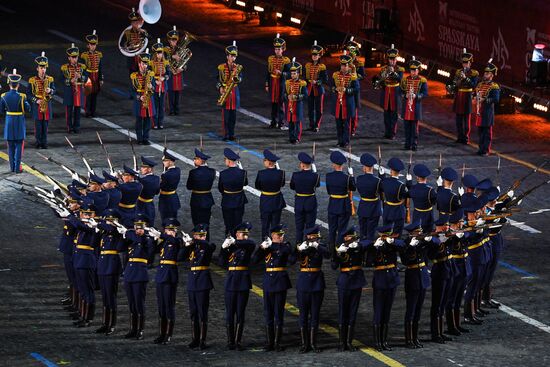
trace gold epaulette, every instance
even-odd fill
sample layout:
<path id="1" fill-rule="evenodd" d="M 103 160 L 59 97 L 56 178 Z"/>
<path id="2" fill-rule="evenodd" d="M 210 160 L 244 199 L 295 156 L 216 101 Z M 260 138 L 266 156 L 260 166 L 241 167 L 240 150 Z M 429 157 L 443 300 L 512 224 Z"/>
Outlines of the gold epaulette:
<path id="1" fill-rule="evenodd" d="M 333 72 L 333 75 L 332 76 L 334 80 L 338 80 L 337 79 L 339 72 Z"/>
<path id="2" fill-rule="evenodd" d="M 97 51 L 98 57 L 101 58 L 103 57 L 103 55 L 101 51 Z"/>
<path id="3" fill-rule="evenodd" d="M 30 77 L 28 81 L 29 84 L 33 84 L 33 86 L 36 82 L 36 76 L 32 76 L 34 77 Z"/>
<path id="4" fill-rule="evenodd" d="M 53 76 L 47 76 L 48 80 L 50 83 L 53 82 L 54 82 L 54 80 Z"/>
<path id="5" fill-rule="evenodd" d="M 397 69 L 397 71 L 402 72 L 402 73 L 405 72 L 405 68 L 401 66 L 398 66 Z"/>
<path id="6" fill-rule="evenodd" d="M 289 57 L 285 56 L 283 56 L 283 65 L 286 64 L 290 63 L 291 61 Z"/>
<path id="7" fill-rule="evenodd" d="M 357 66 L 362 67 L 364 67 L 364 62 L 359 60 L 357 60 Z"/>
<path id="8" fill-rule="evenodd" d="M 219 72 L 220 71 L 224 71 L 225 69 L 225 64 L 219 64 L 217 68 Z"/>
<path id="9" fill-rule="evenodd" d="M 131 80 L 136 80 L 138 72 L 134 72 L 130 74 L 130 76 Z"/>
<path id="10" fill-rule="evenodd" d="M 475 77 L 479 76 L 479 72 L 477 70 L 473 69 L 471 69 L 471 76 L 475 76 Z"/>
<path id="11" fill-rule="evenodd" d="M 67 71 L 68 67 L 68 64 L 63 64 L 62 66 L 61 64 L 61 69 L 63 72 Z"/>
<path id="12" fill-rule="evenodd" d="M 307 83 L 305 80 L 300 80 L 300 87 L 304 87 L 308 84 Z"/>
<path id="13" fill-rule="evenodd" d="M 496 90 L 500 89 L 500 87 L 498 83 L 494 82 L 492 82 L 490 89 L 492 90 Z"/>
<path id="14" fill-rule="evenodd" d="M 423 83 L 427 83 L 427 79 L 424 77 L 419 78 L 422 80 L 419 82 Z"/>

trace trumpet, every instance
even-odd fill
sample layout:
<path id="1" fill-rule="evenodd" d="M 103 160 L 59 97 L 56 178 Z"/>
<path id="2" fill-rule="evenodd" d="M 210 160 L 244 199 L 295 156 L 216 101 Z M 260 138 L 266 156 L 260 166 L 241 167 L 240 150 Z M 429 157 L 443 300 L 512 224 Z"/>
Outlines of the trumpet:
<path id="1" fill-rule="evenodd" d="M 224 91 L 220 96 L 218 99 L 217 104 L 219 106 L 223 106 L 234 88 L 237 85 L 239 77 L 238 77 L 244 66 L 237 64 L 230 75 L 228 84 L 226 84 Z"/>
<path id="2" fill-rule="evenodd" d="M 393 66 L 388 66 L 384 68 L 383 68 L 379 75 L 372 78 L 372 82 L 373 88 L 377 90 L 382 88 L 384 82 L 388 79 L 398 79 L 398 73 L 395 71 Z"/>

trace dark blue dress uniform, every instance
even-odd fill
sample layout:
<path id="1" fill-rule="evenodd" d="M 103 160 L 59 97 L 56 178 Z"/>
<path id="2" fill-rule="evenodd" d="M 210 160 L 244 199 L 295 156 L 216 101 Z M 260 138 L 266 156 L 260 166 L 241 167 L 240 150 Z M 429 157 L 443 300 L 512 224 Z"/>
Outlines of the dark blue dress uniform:
<path id="1" fill-rule="evenodd" d="M 190 205 L 192 222 L 194 226 L 202 223 L 210 225 L 211 209 L 214 204 L 213 197 L 211 191 L 216 175 L 215 169 L 208 167 L 205 163 L 191 170 L 188 177 L 186 185 L 187 190 L 191 191 Z M 195 157 L 205 162 L 211 157 L 196 149 L 195 148 Z"/>
<path id="2" fill-rule="evenodd" d="M 203 350 L 206 346 L 205 342 L 207 333 L 209 301 L 210 299 L 210 290 L 214 288 L 209 268 L 213 253 L 215 250 L 215 244 L 203 240 L 193 239 L 189 246 L 185 245 L 181 256 L 189 261 L 190 270 L 188 274 L 187 288 L 190 313 L 190 318 L 192 322 L 192 342 L 188 345 L 192 348 L 198 347 Z M 193 229 L 193 234 L 207 235 L 208 227 L 204 224 L 199 224 Z"/>
<path id="3" fill-rule="evenodd" d="M 267 61 L 268 67 L 265 84 L 269 94 L 271 103 L 271 128 L 283 127 L 284 122 L 284 108 L 283 95 L 286 79 L 290 77 L 290 65 L 291 61 L 288 57 L 284 56 L 270 55 Z M 277 34 L 273 41 L 274 48 L 282 48 L 283 51 L 286 50 L 286 41 Z"/>
<path id="4" fill-rule="evenodd" d="M 109 209 L 116 209 L 118 208 L 118 204 L 120 201 L 122 196 L 120 190 L 116 185 L 115 187 L 102 190 L 106 192 L 107 192 L 109 196 L 109 201 L 107 205 L 108 210 Z M 108 172 L 107 171 L 103 171 L 102 173 L 104 178 L 106 182 L 114 182 L 118 184 L 118 179 L 117 177 L 112 175 Z"/>
<path id="5" fill-rule="evenodd" d="M 89 190 L 86 196 L 93 200 L 98 215 L 103 215 L 104 211 L 108 208 L 109 200 L 109 196 L 108 192 L 101 190 L 93 191 Z M 90 174 L 89 179 L 88 185 L 94 184 L 100 187 L 105 181 L 104 179 L 94 174 Z"/>
<path id="6" fill-rule="evenodd" d="M 63 231 L 59 241 L 58 249 L 63 255 L 63 262 L 69 285 L 69 295 L 68 299 L 63 300 L 62 303 L 68 306 L 67 310 L 74 311 L 79 303 L 79 298 L 80 296 L 77 290 L 75 270 L 72 259 L 74 242 L 77 230 L 71 223 L 69 217 L 74 217 L 76 216 L 72 212 L 68 218 L 63 218 Z M 69 203 L 77 203 L 81 196 L 74 190 L 70 190 Z"/>
<path id="7" fill-rule="evenodd" d="M 263 261 L 265 264 L 265 270 L 262 285 L 263 289 L 264 315 L 265 320 L 267 341 L 266 350 L 282 350 L 280 343 L 282 335 L 282 330 L 284 322 L 284 314 L 287 292 L 292 286 L 287 270 L 287 266 L 293 264 L 293 257 L 292 259 L 293 247 L 287 242 L 276 243 L 269 240 L 271 245 L 265 248 L 260 246 L 254 255 L 255 262 Z M 284 234 L 283 225 L 277 225 L 271 228 L 271 233 Z"/>
<path id="8" fill-rule="evenodd" d="M 381 84 L 382 86 L 380 96 L 380 105 L 384 110 L 384 123 L 385 129 L 384 138 L 390 139 L 394 139 L 397 128 L 398 112 L 400 108 L 400 99 L 399 88 L 405 69 L 399 65 L 391 66 L 388 62 L 388 65 L 383 66 L 378 77 L 382 79 Z M 392 43 L 392 47 L 386 51 L 387 60 L 394 60 L 399 56 L 398 51 Z"/>
<path id="9" fill-rule="evenodd" d="M 249 269 L 252 255 L 256 247 L 254 241 L 247 239 L 240 240 L 236 239 L 229 247 L 222 246 L 219 256 L 219 265 L 228 270 L 224 283 L 225 313 L 225 317 L 227 326 L 228 344 L 229 349 L 241 349 L 241 341 L 244 328 L 245 316 L 245 312 L 249 297 L 250 290 L 252 286 L 251 278 Z M 242 233 L 248 234 L 252 227 L 250 223 L 244 222 L 237 226 L 235 230 Z"/>
<path id="10" fill-rule="evenodd" d="M 499 85 L 491 80 L 487 80 L 483 79 L 475 88 L 476 95 L 478 95 L 480 100 L 477 104 L 474 116 L 476 126 L 478 127 L 479 147 L 477 154 L 482 155 L 487 155 L 491 152 L 491 147 L 495 110 L 495 105 L 499 103 L 500 97 L 500 89 Z M 489 62 L 483 71 L 490 72 L 495 76 L 497 72 L 497 68 L 493 63 Z"/>
<path id="11" fill-rule="evenodd" d="M 355 119 L 357 110 L 356 95 L 359 90 L 359 83 L 357 79 L 357 75 L 351 72 L 345 73 L 341 71 L 333 73 L 332 77 L 334 86 L 333 89 L 336 95 L 334 114 L 336 120 L 337 136 L 337 142 L 340 147 L 346 147 L 349 143 L 350 138 L 352 133 L 351 129 L 351 125 Z M 348 55 L 342 55 L 340 58 L 341 65 L 348 65 L 352 63 L 352 58 Z"/>
<path id="12" fill-rule="evenodd" d="M 231 140 L 235 140 L 235 135 L 236 115 L 237 111 L 240 107 L 240 92 L 238 84 L 242 82 L 242 65 L 226 62 L 217 66 L 217 83 L 216 88 L 219 90 L 230 87 L 230 84 L 235 84 L 229 93 L 222 106 L 222 128 L 224 131 L 224 141 Z M 229 61 L 229 55 L 238 56 L 238 49 L 235 40 L 233 44 L 225 48 L 226 56 Z"/>
<path id="13" fill-rule="evenodd" d="M 409 195 L 406 185 L 396 177 L 389 176 L 382 179 L 381 187 L 384 194 L 384 203 L 382 216 L 384 225 L 393 224 L 393 232 L 401 235 L 403 228 L 406 214 L 405 201 Z M 404 169 L 404 165 L 402 161 L 397 158 L 392 158 L 387 162 L 390 169 L 398 172 Z"/>
<path id="14" fill-rule="evenodd" d="M 489 228 L 489 236 L 491 240 L 491 246 L 492 252 L 491 261 L 488 266 L 486 279 L 486 283 L 483 290 L 483 301 L 492 308 L 497 308 L 501 305 L 492 300 L 491 292 L 491 287 L 490 285 L 492 281 L 503 250 L 503 237 L 501 232 L 503 224 L 507 223 L 507 218 L 502 218 L 495 220 L 493 226 L 496 228 Z M 500 192 L 497 187 L 491 187 L 485 194 L 487 195 L 487 199 L 491 202 L 497 199 L 500 194 Z M 489 208 L 490 212 L 494 212 L 496 208 Z"/>
<path id="15" fill-rule="evenodd" d="M 53 118 L 52 97 L 55 94 L 56 88 L 53 76 L 46 75 L 45 70 L 43 75 L 34 76 L 29 79 L 29 83 L 32 93 L 30 100 L 32 102 L 33 118 L 35 122 L 35 148 L 48 148 L 47 138 L 48 128 L 49 121 Z M 42 52 L 41 56 L 36 57 L 35 61 L 38 67 L 43 67 L 44 71 L 48 66 L 48 58 L 46 57 L 44 52 Z M 50 91 L 46 92 L 49 87 Z"/>
<path id="16" fill-rule="evenodd" d="M 455 89 L 456 87 L 453 109 L 456 115 L 457 138 L 456 142 L 466 144 L 469 142 L 470 134 L 470 122 L 472 110 L 472 93 L 478 82 L 479 78 L 479 72 L 468 67 L 464 67 L 455 71 L 454 80 L 456 82 Z M 473 62 L 473 55 L 464 49 L 461 58 L 462 63 L 469 63 Z"/>
<path id="17" fill-rule="evenodd" d="M 404 121 L 405 137 L 405 149 L 409 149 L 416 150 L 418 141 L 418 121 L 423 119 L 422 108 L 422 100 L 428 96 L 427 79 L 418 75 L 413 77 L 414 76 L 409 75 L 401 80 L 400 89 L 399 88 L 400 93 L 403 98 L 402 107 L 402 116 Z M 409 68 L 412 70 L 421 68 L 421 62 L 417 60 L 413 59 L 409 64 Z M 407 97 L 407 93 L 413 93 L 415 97 Z"/>
<path id="18" fill-rule="evenodd" d="M 118 211 L 121 217 L 121 223 L 127 227 L 132 227 L 133 221 L 136 215 L 136 203 L 143 187 L 141 183 L 137 181 L 132 181 L 128 182 L 119 183 L 118 188 L 121 193 L 121 198 L 118 204 Z M 138 173 L 132 169 L 124 165 L 124 174 L 134 176 L 135 179 L 138 175 Z"/>
<path id="19" fill-rule="evenodd" d="M 354 327 L 360 302 L 363 287 L 367 284 L 362 267 L 366 248 L 363 242 L 358 242 L 358 235 L 354 226 L 342 233 L 342 238 L 351 236 L 350 240 L 337 246 L 337 249 L 341 249 L 345 251 L 336 251 L 331 265 L 334 270 L 339 269 L 339 274 L 336 282 L 338 289 L 338 303 L 339 307 L 338 316 L 340 350 L 356 350 L 352 345 L 354 334 Z M 348 246 L 353 242 L 353 247 Z"/>
<path id="20" fill-rule="evenodd" d="M 64 81 L 63 96 L 63 104 L 65 107 L 65 111 L 67 130 L 69 132 L 79 133 L 80 129 L 80 122 L 81 108 L 85 108 L 85 100 L 84 85 L 88 79 L 88 73 L 86 67 L 86 65 L 78 62 L 79 49 L 72 44 L 66 51 L 67 56 L 74 59 L 75 63 L 71 62 L 61 65 L 62 80 Z M 80 74 L 79 78 L 76 74 Z"/>
<path id="21" fill-rule="evenodd" d="M 412 223 L 420 223 L 421 227 L 424 232 L 432 232 L 434 220 L 433 211 L 433 207 L 437 200 L 437 194 L 436 190 L 426 183 L 418 183 L 409 187 L 409 197 L 411 198 L 414 208 L 412 219 Z M 423 164 L 416 164 L 413 169 L 415 176 L 422 178 L 427 178 L 432 172 Z"/>
<path id="22" fill-rule="evenodd" d="M 247 171 L 241 169 L 237 167 L 229 167 L 220 172 L 218 183 L 218 189 L 222 196 L 221 206 L 223 218 L 225 226 L 225 235 L 233 234 L 236 226 L 241 223 L 244 213 L 245 205 L 248 201 L 244 192 L 244 187 L 248 185 Z M 241 157 L 229 148 L 225 148 L 224 153 L 225 158 L 231 161 L 236 161 Z"/>
<path id="23" fill-rule="evenodd" d="M 155 278 L 158 310 L 160 319 L 159 336 L 154 343 L 168 343 L 172 338 L 175 320 L 175 314 L 176 294 L 178 282 L 178 261 L 180 253 L 183 247 L 183 242 L 181 238 L 165 234 L 162 234 L 159 239 L 160 257 Z M 163 224 L 164 228 L 176 231 L 180 224 L 176 219 L 168 218 Z"/>
<path id="24" fill-rule="evenodd" d="M 374 240 L 375 232 L 378 225 L 379 219 L 382 213 L 381 202 L 381 179 L 370 172 L 357 177 L 356 184 L 358 192 L 361 198 L 358 207 L 357 214 L 359 219 L 360 237 L 362 239 Z M 360 159 L 361 164 L 368 167 L 373 167 L 377 160 L 371 155 L 365 152 Z"/>
<path id="25" fill-rule="evenodd" d="M 308 105 L 309 127 L 310 131 L 318 131 L 320 127 L 322 117 L 325 91 L 323 84 L 328 84 L 328 77 L 326 65 L 318 61 L 313 61 L 305 64 L 305 80 L 307 81 L 308 99 L 307 97 Z M 319 59 L 324 53 L 324 48 L 315 42 L 311 49 L 311 55 L 319 55 Z"/>
<path id="26" fill-rule="evenodd" d="M 355 179 L 341 171 L 335 171 L 327 173 L 326 178 L 326 186 L 327 192 L 330 196 L 328 208 L 329 240 L 329 247 L 332 251 L 336 244 L 342 242 L 342 235 L 348 225 L 351 214 L 350 192 L 356 191 Z M 338 151 L 333 151 L 330 156 L 331 162 L 337 165 L 342 165 L 347 161 L 342 153 Z"/>
<path id="27" fill-rule="evenodd" d="M 145 303 L 147 284 L 149 280 L 148 269 L 147 264 L 152 252 L 154 252 L 154 246 L 153 239 L 146 234 L 138 235 L 135 230 L 128 230 L 125 235 L 128 253 L 128 262 L 124 270 L 124 283 L 127 296 L 130 313 L 130 330 L 124 337 L 142 339 L 145 320 Z M 147 221 L 142 215 L 138 215 L 134 224 L 137 228 L 142 228 L 146 225 Z"/>
<path id="28" fill-rule="evenodd" d="M 260 216 L 262 224 L 262 230 L 261 234 L 263 239 L 269 235 L 269 229 L 280 222 L 282 211 L 286 205 L 281 189 L 285 184 L 285 171 L 278 169 L 275 167 L 271 167 L 259 171 L 256 178 L 255 184 L 255 188 L 261 192 L 260 201 Z M 280 158 L 265 148 L 264 153 L 264 160 L 274 163 L 280 159 Z"/>
<path id="29" fill-rule="evenodd" d="M 376 242 L 364 240 L 360 242 L 367 248 L 367 264 L 374 265 L 373 279 L 372 283 L 373 291 L 373 304 L 374 308 L 373 323 L 374 335 L 376 347 L 379 349 L 392 350 L 387 341 L 390 316 L 393 303 L 397 287 L 400 283 L 400 280 L 397 268 L 397 254 L 406 244 L 401 240 L 388 237 L 384 240 L 380 239 L 382 241 L 381 246 L 374 246 Z M 378 228 L 378 232 L 382 235 L 392 236 L 397 234 L 394 226 L 392 232 L 392 225 L 388 224 Z"/>
<path id="30" fill-rule="evenodd" d="M 289 133 L 289 139 L 290 143 L 295 144 L 301 140 L 304 104 L 304 100 L 306 100 L 308 95 L 307 82 L 299 78 L 302 70 L 302 65 L 293 59 L 290 68 L 291 73 L 296 71 L 297 75 L 297 79 L 292 78 L 286 81 L 283 96 L 286 106 L 286 119 L 288 123 Z"/>
<path id="31" fill-rule="evenodd" d="M 155 72 L 147 70 L 143 73 L 137 71 L 130 74 L 130 78 L 132 87 L 132 94 L 134 98 L 134 105 L 133 110 L 135 118 L 135 126 L 136 138 L 139 144 L 144 144 L 149 145 L 149 135 L 152 124 L 151 118 L 156 115 L 156 107 L 152 95 L 154 94 L 155 78 Z M 143 53 L 138 56 L 140 61 L 147 64 L 151 61 L 151 56 L 147 53 Z M 143 102 L 141 99 L 142 96 L 146 98 Z"/>
<path id="32" fill-rule="evenodd" d="M 156 213 L 154 202 L 154 197 L 160 193 L 160 177 L 151 173 L 138 177 L 138 181 L 142 184 L 142 189 L 138 197 L 136 212 L 144 214 L 149 220 L 148 225 L 150 226 L 154 225 Z M 153 167 L 157 164 L 148 158 L 141 156 L 142 166 L 149 167 Z"/>
<path id="33" fill-rule="evenodd" d="M 179 197 L 177 193 L 177 189 L 181 176 L 181 171 L 179 167 L 172 166 L 165 169 L 164 173 L 161 176 L 159 202 L 158 206 L 161 219 L 163 221 L 167 218 L 177 218 L 179 208 L 180 210 L 181 205 Z M 162 160 L 169 160 L 175 162 L 177 159 L 165 149 Z"/>
<path id="34" fill-rule="evenodd" d="M 460 197 L 456 194 L 452 192 L 451 188 L 445 188 L 444 186 L 440 186 L 437 190 L 437 209 L 439 213 L 439 218 L 447 218 L 454 213 L 460 208 L 461 204 Z M 449 167 L 445 167 L 441 172 L 442 179 L 452 182 L 458 179 L 458 175 L 455 170 Z"/>
<path id="35" fill-rule="evenodd" d="M 109 221 L 118 221 L 118 215 L 114 209 L 109 209 L 103 213 L 105 218 L 98 226 L 101 231 L 101 239 L 99 245 L 99 254 L 97 264 L 97 274 L 103 302 L 103 325 L 95 332 L 100 333 L 112 334 L 116 325 L 117 317 L 117 303 L 118 285 L 122 269 L 122 265 L 119 254 L 124 248 L 124 241 L 121 235 L 117 231 L 115 226 L 106 222 Z"/>
<path id="36" fill-rule="evenodd" d="M 316 190 L 320 185 L 320 175 L 309 168 L 293 173 L 290 182 L 290 189 L 295 190 L 295 197 L 294 210 L 295 208 L 296 243 L 300 243 L 303 239 L 303 232 L 305 228 L 310 228 L 314 226 L 317 216 L 317 211 L 318 205 L 316 195 Z M 307 165 L 313 164 L 313 158 L 302 152 L 298 154 L 298 159 L 303 163 Z"/>
<path id="37" fill-rule="evenodd" d="M 12 73 L 7 77 L 11 87 L 10 91 L 3 93 L 0 97 L 0 114 L 5 114 L 4 138 L 8 144 L 8 151 L 10 167 L 11 172 L 21 173 L 21 159 L 23 151 L 24 141 L 26 137 L 25 112 L 30 112 L 31 108 L 24 93 L 19 93 L 16 88 L 19 84 L 21 76 L 17 74 L 15 68 Z"/>

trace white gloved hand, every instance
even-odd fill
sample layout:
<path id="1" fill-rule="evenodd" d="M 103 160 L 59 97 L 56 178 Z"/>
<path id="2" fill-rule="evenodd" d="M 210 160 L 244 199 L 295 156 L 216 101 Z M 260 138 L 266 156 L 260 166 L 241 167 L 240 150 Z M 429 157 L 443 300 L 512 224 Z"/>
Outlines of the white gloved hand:
<path id="1" fill-rule="evenodd" d="M 190 234 L 188 234 L 183 231 L 181 231 L 182 235 L 182 240 L 187 243 L 187 242 L 191 242 L 192 240 L 192 238 L 188 235 Z"/>
<path id="2" fill-rule="evenodd" d="M 310 242 L 309 245 L 311 247 L 316 248 L 314 249 L 318 248 L 319 244 L 317 241 L 313 241 L 315 242 Z"/>
<path id="3" fill-rule="evenodd" d="M 303 242 L 298 246 L 298 250 L 300 251 L 304 251 L 309 247 L 307 243 L 308 242 L 303 241 L 305 242 Z"/>
<path id="4" fill-rule="evenodd" d="M 159 231 L 154 228 L 147 228 L 147 230 L 150 236 L 154 238 L 156 240 L 161 237 L 161 232 Z"/>
<path id="5" fill-rule="evenodd" d="M 348 246 L 350 248 L 357 248 L 358 246 L 358 242 L 356 241 L 351 242 Z"/>
<path id="6" fill-rule="evenodd" d="M 432 240 L 432 236 L 426 236 L 425 238 L 424 236 L 424 241 L 429 242 Z"/>
<path id="7" fill-rule="evenodd" d="M 311 169 L 314 174 L 315 172 L 316 174 L 317 170 L 315 163 L 312 163 L 311 165 Z"/>
<path id="8" fill-rule="evenodd" d="M 383 175 L 385 174 L 385 170 L 384 167 L 380 166 L 379 167 L 379 171 L 378 169 L 379 175 Z"/>
<path id="9" fill-rule="evenodd" d="M 265 249 L 269 248 L 272 244 L 272 242 L 271 238 L 267 237 L 266 240 L 263 241 L 260 246 L 264 249 Z"/>
<path id="10" fill-rule="evenodd" d="M 464 189 L 463 187 L 459 187 L 458 190 L 458 192 L 460 196 L 464 195 L 465 190 Z"/>
<path id="11" fill-rule="evenodd" d="M 88 227 L 92 228 L 96 228 L 98 224 L 95 220 L 94 218 L 89 218 L 86 223 Z"/>
<path id="12" fill-rule="evenodd" d="M 235 243 L 235 239 L 231 236 L 227 237 L 222 244 L 222 248 L 226 249 Z"/>
<path id="13" fill-rule="evenodd" d="M 441 243 L 443 243 L 447 241 L 448 239 L 448 238 L 445 234 L 441 233 L 442 234 L 439 234 L 438 238 Z"/>
<path id="14" fill-rule="evenodd" d="M 184 246 L 187 247 L 191 246 L 193 242 L 193 240 L 191 239 L 187 240 L 183 240 L 184 242 Z"/>
<path id="15" fill-rule="evenodd" d="M 520 205 L 522 203 L 523 199 L 522 199 L 518 201 L 517 205 Z"/>
<path id="16" fill-rule="evenodd" d="M 457 234 L 456 232 L 456 237 L 459 238 L 465 237 L 464 236 L 464 232 L 458 232 Z"/>
<path id="17" fill-rule="evenodd" d="M 242 170 L 243 168 L 242 163 L 239 161 L 237 161 L 236 164 L 238 168 Z"/>
<path id="18" fill-rule="evenodd" d="M 413 237 L 410 242 L 409 245 L 413 247 L 417 246 L 418 245 L 420 241 L 415 237 Z"/>
<path id="19" fill-rule="evenodd" d="M 497 188 L 499 192 L 501 191 L 500 186 L 501 185 L 497 185 Z"/>
<path id="20" fill-rule="evenodd" d="M 515 191 L 511 190 L 507 192 L 507 196 L 510 198 L 513 198 L 514 194 L 514 192 Z"/>
<path id="21" fill-rule="evenodd" d="M 117 228 L 117 232 L 122 235 L 125 235 L 127 231 L 127 228 L 123 227 L 124 226 L 120 226 L 118 227 Z"/>
<path id="22" fill-rule="evenodd" d="M 58 214 L 61 218 L 65 218 L 69 216 L 70 214 L 70 212 L 65 208 L 64 207 L 60 208 L 59 207 L 55 209 Z"/>
<path id="23" fill-rule="evenodd" d="M 386 239 L 386 243 L 391 244 L 394 242 L 394 238 L 392 237 L 387 237 Z"/>
<path id="24" fill-rule="evenodd" d="M 347 172 L 348 170 L 348 175 L 353 176 L 353 169 L 352 167 L 348 167 Z"/>
<path id="25" fill-rule="evenodd" d="M 384 241 L 383 242 L 382 238 L 379 238 L 375 241 L 374 246 L 375 247 L 381 247 L 383 245 Z"/>
<path id="26" fill-rule="evenodd" d="M 436 181 L 437 186 L 442 186 L 443 184 L 443 180 L 441 176 L 439 176 Z"/>
<path id="27" fill-rule="evenodd" d="M 80 181 L 80 178 L 76 172 L 72 172 L 71 174 L 71 178 L 74 180 Z"/>
<path id="28" fill-rule="evenodd" d="M 349 249 L 343 244 L 342 244 L 337 248 L 337 252 L 339 253 L 343 253 L 347 251 Z"/>
<path id="29" fill-rule="evenodd" d="M 410 174 L 406 174 L 406 179 L 407 181 L 411 181 L 412 179 L 412 175 Z"/>
<path id="30" fill-rule="evenodd" d="M 478 218 L 476 221 L 475 226 L 478 227 L 483 225 L 484 223 L 485 225 L 485 220 L 481 219 L 483 218 Z"/>
<path id="31" fill-rule="evenodd" d="M 280 167 L 278 162 L 275 162 L 275 165 L 276 169 L 280 170 Z"/>
<path id="32" fill-rule="evenodd" d="M 476 230 L 476 233 L 480 234 L 483 233 L 483 229 L 480 229 Z"/>

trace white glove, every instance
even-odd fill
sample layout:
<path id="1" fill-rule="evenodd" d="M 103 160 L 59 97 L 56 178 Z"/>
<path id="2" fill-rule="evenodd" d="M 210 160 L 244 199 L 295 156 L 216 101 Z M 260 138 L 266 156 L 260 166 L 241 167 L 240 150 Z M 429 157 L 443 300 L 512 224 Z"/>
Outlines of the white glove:
<path id="1" fill-rule="evenodd" d="M 155 239 L 156 241 L 159 237 L 160 239 L 161 232 L 159 231 L 154 228 L 147 228 L 149 235 Z"/>
<path id="2" fill-rule="evenodd" d="M 382 238 L 379 238 L 375 241 L 374 246 L 375 247 L 381 247 L 383 245 L 384 241 L 383 242 Z"/>
<path id="3" fill-rule="evenodd" d="M 120 227 L 117 227 L 117 230 L 119 234 L 124 235 L 126 234 L 127 230 L 128 229 L 122 226 L 118 226 Z"/>
<path id="4" fill-rule="evenodd" d="M 392 237 L 388 237 L 387 236 L 386 241 L 388 244 L 392 244 L 394 242 L 394 238 Z"/>
<path id="5" fill-rule="evenodd" d="M 242 163 L 239 161 L 237 161 L 236 164 L 238 168 L 242 170 L 243 168 Z"/>
<path id="6" fill-rule="evenodd" d="M 71 174 L 71 178 L 75 180 L 80 181 L 80 178 L 76 172 L 72 172 Z"/>
<path id="7" fill-rule="evenodd" d="M 305 242 L 303 242 L 298 246 L 298 250 L 300 251 L 304 251 L 309 247 L 307 243 L 308 242 L 303 241 Z"/>
<path id="8" fill-rule="evenodd" d="M 181 231 L 182 235 L 182 239 L 185 243 L 193 241 L 192 240 L 192 239 L 188 234 L 183 231 Z M 188 246 L 187 243 L 186 246 Z"/>
<path id="9" fill-rule="evenodd" d="M 358 242 L 356 241 L 351 242 L 348 246 L 350 248 L 357 248 L 358 246 Z"/>
<path id="10" fill-rule="evenodd" d="M 92 228 L 96 228 L 98 224 L 95 220 L 94 218 L 89 218 L 86 223 L 88 226 L 88 227 Z"/>
<path id="11" fill-rule="evenodd" d="M 507 192 L 507 196 L 510 198 L 513 198 L 514 194 L 514 192 L 515 191 L 511 190 Z"/>
<path id="12" fill-rule="evenodd" d="M 478 227 L 484 224 L 485 222 L 486 221 L 481 218 L 478 218 L 476 221 L 475 226 Z"/>
<path id="13" fill-rule="evenodd" d="M 379 171 L 378 169 L 379 175 L 383 175 L 385 174 L 385 170 L 384 167 L 380 166 L 379 167 Z"/>
<path id="14" fill-rule="evenodd" d="M 65 218 L 69 216 L 70 214 L 70 212 L 65 208 L 64 207 L 60 208 L 59 207 L 55 209 L 58 214 L 61 218 Z"/>
<path id="15" fill-rule="evenodd" d="M 438 237 L 440 242 L 443 243 L 447 241 L 448 239 L 445 234 L 441 233 Z"/>
<path id="16" fill-rule="evenodd" d="M 348 167 L 348 168 L 347 170 L 349 175 L 352 176 L 353 176 L 353 169 L 352 167 Z"/>
<path id="17" fill-rule="evenodd" d="M 317 241 L 316 241 L 309 243 L 309 246 L 315 248 L 315 249 L 318 248 L 319 244 Z"/>
<path id="18" fill-rule="evenodd" d="M 188 240 L 184 240 L 184 246 L 188 247 L 191 246 L 193 241 L 192 240 L 192 239 Z"/>
<path id="19" fill-rule="evenodd" d="M 275 162 L 275 165 L 276 169 L 280 170 L 280 167 L 278 162 Z"/>
<path id="20" fill-rule="evenodd" d="M 263 241 L 260 246 L 264 249 L 265 249 L 269 248 L 272 244 L 272 242 L 271 238 L 267 237 L 266 240 Z"/>
<path id="21" fill-rule="evenodd" d="M 417 246 L 418 245 L 420 241 L 415 237 L 413 237 L 410 242 L 409 245 L 413 247 Z"/>
<path id="22" fill-rule="evenodd" d="M 314 174 L 315 172 L 316 174 L 317 170 L 315 163 L 312 163 L 311 165 L 311 169 Z"/>
<path id="23" fill-rule="evenodd" d="M 497 188 L 500 193 L 500 189 L 501 190 L 499 185 L 497 185 Z"/>
<path id="24" fill-rule="evenodd" d="M 406 174 L 406 179 L 407 181 L 411 181 L 412 179 L 412 175 L 410 174 Z"/>
<path id="25" fill-rule="evenodd" d="M 225 249 L 229 247 L 235 243 L 235 239 L 231 236 L 227 237 L 222 244 L 222 248 Z"/>
<path id="26" fill-rule="evenodd" d="M 458 238 L 462 238 L 464 236 L 464 232 L 458 232 L 457 234 L 456 232 L 456 237 Z"/>
<path id="27" fill-rule="evenodd" d="M 429 242 L 432 240 L 432 236 L 426 236 L 425 238 L 424 236 L 424 241 Z"/>
<path id="28" fill-rule="evenodd" d="M 337 252 L 339 253 L 343 253 L 347 251 L 349 249 L 343 244 L 342 244 L 337 248 Z"/>
<path id="29" fill-rule="evenodd" d="M 522 203 L 523 199 L 522 199 L 518 201 L 517 205 L 520 205 Z"/>
<path id="30" fill-rule="evenodd" d="M 442 186 L 443 184 L 443 180 L 441 176 L 440 175 L 436 181 L 437 186 Z"/>
<path id="31" fill-rule="evenodd" d="M 463 187 L 459 187 L 458 190 L 458 192 L 460 196 L 464 195 L 465 190 L 464 189 Z"/>
<path id="32" fill-rule="evenodd" d="M 480 234 L 483 233 L 483 229 L 480 229 L 476 230 L 476 233 Z"/>

